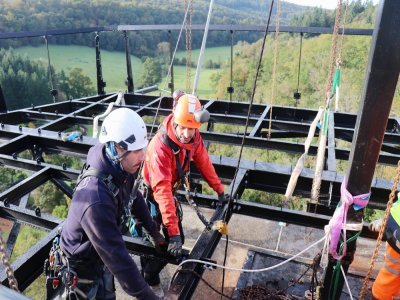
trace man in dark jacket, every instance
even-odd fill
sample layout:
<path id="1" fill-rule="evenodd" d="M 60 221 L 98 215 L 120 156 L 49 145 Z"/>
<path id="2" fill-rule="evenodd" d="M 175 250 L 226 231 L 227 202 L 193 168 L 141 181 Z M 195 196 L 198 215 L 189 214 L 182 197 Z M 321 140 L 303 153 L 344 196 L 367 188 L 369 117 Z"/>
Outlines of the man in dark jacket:
<path id="1" fill-rule="evenodd" d="M 126 293 L 139 299 L 158 299 L 144 280 L 126 248 L 120 230 L 134 181 L 134 174 L 144 160 L 146 148 L 148 143 L 145 123 L 138 114 L 127 108 L 119 108 L 110 113 L 103 122 L 99 138 L 100 143 L 90 149 L 87 158 L 86 167 L 81 175 L 74 193 L 68 215 L 62 230 L 60 241 L 60 247 L 68 259 L 70 267 L 77 273 L 78 279 L 77 287 L 82 291 L 88 299 L 115 299 L 115 291 L 113 276 L 115 276 Z M 141 194 L 138 193 L 130 211 L 137 222 L 141 223 L 157 246 L 165 242 L 156 225 L 153 221 Z"/>

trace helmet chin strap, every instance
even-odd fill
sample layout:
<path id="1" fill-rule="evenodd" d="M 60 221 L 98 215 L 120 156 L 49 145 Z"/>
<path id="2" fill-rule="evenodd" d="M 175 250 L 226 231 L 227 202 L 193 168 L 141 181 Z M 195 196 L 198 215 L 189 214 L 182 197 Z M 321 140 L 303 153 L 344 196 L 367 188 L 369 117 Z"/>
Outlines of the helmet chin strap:
<path id="1" fill-rule="evenodd" d="M 127 155 L 128 151 L 124 152 L 122 156 L 118 156 L 117 147 L 118 147 L 116 143 L 114 142 L 107 142 L 106 145 L 105 150 L 106 148 L 106 154 L 109 159 L 113 165 L 114 166 L 118 169 L 124 171 L 123 167 L 121 163 L 121 162 L 125 157 Z"/>

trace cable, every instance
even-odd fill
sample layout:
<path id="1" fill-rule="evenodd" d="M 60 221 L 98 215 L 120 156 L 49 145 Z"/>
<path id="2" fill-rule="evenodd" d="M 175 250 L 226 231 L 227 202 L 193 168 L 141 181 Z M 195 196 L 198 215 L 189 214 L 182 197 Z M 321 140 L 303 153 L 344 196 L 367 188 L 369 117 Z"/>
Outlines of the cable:
<path id="1" fill-rule="evenodd" d="M 224 257 L 223 266 L 227 265 L 226 264 L 227 255 L 228 249 L 229 238 L 227 234 L 226 236 L 226 240 L 225 247 Z M 223 269 L 222 283 L 221 292 L 223 295 L 224 289 L 225 272 L 225 269 Z M 222 295 L 221 298 L 222 300 Z"/>
<path id="2" fill-rule="evenodd" d="M 310 249 L 314 247 L 326 239 L 326 234 L 324 237 L 314 243 L 295 255 L 282 262 L 270 267 L 259 269 L 244 269 L 224 266 L 206 261 L 199 260 L 195 259 L 188 259 L 181 262 L 178 266 L 179 269 L 183 264 L 192 262 L 199 263 L 209 266 L 211 266 L 228 270 L 233 271 L 238 271 L 248 273 L 256 273 L 260 272 L 269 271 L 276 268 L 281 266 L 289 262 L 298 257 Z"/>
<path id="3" fill-rule="evenodd" d="M 221 299 L 223 297 L 230 299 L 232 298 L 228 296 L 227 295 L 220 292 L 213 287 L 212 288 L 211 284 L 204 279 L 203 279 L 201 275 L 196 272 L 192 270 L 182 269 L 178 269 L 180 270 L 176 270 L 176 271 L 172 277 L 171 282 L 173 281 L 178 273 L 190 273 L 196 276 L 202 281 L 211 289 L 218 294 L 221 295 Z"/>
<path id="4" fill-rule="evenodd" d="M 352 294 L 348 283 L 347 278 L 342 265 L 340 266 L 342 273 L 342 274 L 346 284 L 346 286 L 348 290 L 349 295 L 351 300 L 353 300 Z"/>
<path id="5" fill-rule="evenodd" d="M 261 52 L 259 58 L 254 81 L 250 104 L 249 107 L 247 116 L 245 129 L 242 140 L 239 157 L 234 176 L 232 183 L 232 188 L 230 192 L 230 198 L 228 204 L 228 209 L 225 211 L 223 220 L 226 223 L 228 216 L 228 212 L 232 208 L 233 204 L 233 191 L 239 168 L 241 160 L 243 149 L 245 138 L 246 138 L 249 121 L 252 105 L 254 100 L 255 92 L 257 84 L 257 80 L 259 75 L 261 64 L 265 46 L 267 34 L 268 32 L 271 16 L 274 3 L 274 0 L 272 0 L 271 3 L 268 18 L 267 25 L 265 29 L 262 45 Z"/>

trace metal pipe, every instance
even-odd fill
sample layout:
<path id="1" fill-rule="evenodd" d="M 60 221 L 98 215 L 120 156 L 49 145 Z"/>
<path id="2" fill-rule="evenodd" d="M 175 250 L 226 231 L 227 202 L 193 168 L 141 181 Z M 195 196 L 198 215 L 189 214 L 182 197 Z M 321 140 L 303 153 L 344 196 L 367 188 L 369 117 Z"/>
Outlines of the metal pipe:
<path id="1" fill-rule="evenodd" d="M 96 32 L 95 39 L 96 62 L 97 85 L 97 89 L 98 95 L 104 95 L 105 93 L 104 86 L 105 88 L 106 84 L 103 80 L 102 70 L 101 59 L 100 49 L 99 36 L 98 32 Z"/>
<path id="2" fill-rule="evenodd" d="M 114 105 L 120 105 L 121 102 L 124 102 L 124 93 L 122 92 L 118 92 L 117 100 L 116 101 L 109 104 L 106 110 L 103 114 L 96 116 L 93 121 L 93 138 L 97 138 L 98 134 L 98 122 L 100 118 L 104 118 L 105 117 L 111 112 Z"/>
<path id="3" fill-rule="evenodd" d="M 133 93 L 134 91 L 134 86 L 133 82 L 132 71 L 131 60 L 129 50 L 129 44 L 127 31 L 123 31 L 124 36 L 125 40 L 125 52 L 126 56 L 127 74 L 127 81 L 128 93 Z"/>
<path id="4" fill-rule="evenodd" d="M 198 82 L 199 80 L 202 63 L 203 57 L 204 52 L 208 34 L 210 20 L 211 18 L 212 8 L 214 1 L 215 0 L 211 0 L 210 3 L 207 19 L 206 23 L 205 30 L 203 37 L 202 44 L 198 60 L 196 72 L 192 94 L 195 95 L 197 91 Z"/>

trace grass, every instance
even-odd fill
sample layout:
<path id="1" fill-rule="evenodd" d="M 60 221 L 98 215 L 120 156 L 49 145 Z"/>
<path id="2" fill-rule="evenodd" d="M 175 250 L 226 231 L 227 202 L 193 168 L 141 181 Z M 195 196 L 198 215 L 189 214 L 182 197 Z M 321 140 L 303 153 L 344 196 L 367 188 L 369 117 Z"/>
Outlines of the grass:
<path id="1" fill-rule="evenodd" d="M 95 48 L 83 46 L 75 46 L 49 45 L 51 63 L 58 73 L 63 69 L 67 74 L 73 68 L 78 67 L 83 69 L 85 75 L 89 76 L 94 86 L 96 86 Z M 101 50 L 101 57 L 103 76 L 103 80 L 106 81 L 106 92 L 111 92 L 121 90 L 126 90 L 125 80 L 127 76 L 126 68 L 125 53 Z M 214 92 L 211 87 L 211 75 L 219 71 L 219 69 L 208 69 L 202 68 L 197 91 L 197 95 L 200 97 L 210 98 L 214 97 Z M 13 49 L 15 53 L 28 56 L 31 60 L 38 60 L 43 62 L 47 67 L 47 52 L 45 46 L 39 47 L 22 47 Z M 216 62 L 229 62 L 230 48 L 228 47 L 207 48 L 204 55 L 203 62 L 210 59 Z M 183 66 L 174 66 L 174 78 L 175 88 L 186 88 L 186 68 Z M 143 71 L 143 64 L 138 57 L 131 55 L 131 60 L 134 83 L 138 83 Z M 192 60 L 197 62 L 200 50 L 193 50 L 191 54 Z M 191 74 L 191 88 L 192 90 L 196 69 L 192 67 Z M 158 84 L 159 88 L 167 89 L 167 84 L 164 84 L 166 78 L 162 78 L 162 82 Z M 176 57 L 180 58 L 186 56 L 186 51 L 176 52 Z"/>

